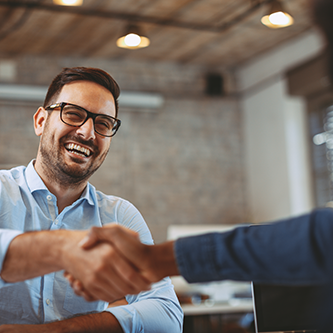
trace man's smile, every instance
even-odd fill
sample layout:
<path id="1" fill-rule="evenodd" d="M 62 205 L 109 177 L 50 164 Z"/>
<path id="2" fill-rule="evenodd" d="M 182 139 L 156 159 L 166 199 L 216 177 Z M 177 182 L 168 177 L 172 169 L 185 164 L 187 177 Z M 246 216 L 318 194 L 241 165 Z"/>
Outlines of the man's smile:
<path id="1" fill-rule="evenodd" d="M 85 157 L 89 157 L 92 153 L 92 151 L 87 148 L 80 146 L 82 145 L 71 143 L 69 143 L 65 145 L 65 148 L 70 152 L 75 154 L 79 156 Z"/>

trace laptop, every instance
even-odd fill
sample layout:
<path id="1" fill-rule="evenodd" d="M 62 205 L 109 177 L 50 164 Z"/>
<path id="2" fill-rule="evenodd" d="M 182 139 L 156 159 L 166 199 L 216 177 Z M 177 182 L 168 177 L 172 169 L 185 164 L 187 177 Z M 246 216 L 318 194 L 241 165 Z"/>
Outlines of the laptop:
<path id="1" fill-rule="evenodd" d="M 252 291 L 254 310 L 255 333 L 311 333 L 318 332 L 318 328 L 315 319 L 318 308 L 318 296 L 320 292 L 317 286 L 289 286 L 269 285 L 252 283 Z"/>

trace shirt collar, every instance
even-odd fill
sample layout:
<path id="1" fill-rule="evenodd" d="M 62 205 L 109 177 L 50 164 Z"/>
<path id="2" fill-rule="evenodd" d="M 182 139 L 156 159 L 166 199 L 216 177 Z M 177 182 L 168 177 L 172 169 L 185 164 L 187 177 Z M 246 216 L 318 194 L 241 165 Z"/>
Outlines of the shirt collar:
<path id="1" fill-rule="evenodd" d="M 34 167 L 35 159 L 28 164 L 28 165 L 25 171 L 26 180 L 29 188 L 32 194 L 34 191 L 43 190 L 48 190 L 47 188 L 40 177 L 39 176 Z"/>
<path id="2" fill-rule="evenodd" d="M 43 190 L 49 191 L 36 171 L 34 167 L 35 159 L 33 159 L 28 165 L 25 171 L 26 179 L 29 188 L 31 192 L 32 193 L 36 191 Z M 95 205 L 94 195 L 93 186 L 89 183 L 88 183 L 81 196 L 79 200 L 81 201 L 85 199 L 91 205 Z"/>

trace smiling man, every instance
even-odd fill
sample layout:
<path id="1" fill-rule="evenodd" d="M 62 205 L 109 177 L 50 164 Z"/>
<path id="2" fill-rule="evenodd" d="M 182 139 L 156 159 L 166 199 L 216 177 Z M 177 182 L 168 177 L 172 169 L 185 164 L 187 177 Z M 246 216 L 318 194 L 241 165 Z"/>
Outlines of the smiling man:
<path id="1" fill-rule="evenodd" d="M 93 226 L 104 226 L 111 223 L 122 225 L 139 233 L 141 241 L 147 244 L 153 244 L 150 232 L 141 215 L 133 205 L 120 198 L 103 194 L 95 189 L 88 181 L 91 175 L 100 167 L 108 153 L 111 141 L 120 126 L 120 121 L 117 117 L 119 89 L 117 84 L 110 75 L 99 69 L 79 67 L 64 69 L 53 81 L 49 88 L 44 104 L 34 115 L 34 129 L 40 140 L 37 156 L 27 167 L 19 167 L 0 171 L 0 267 L 1 271 L 0 288 L 0 332 L 181 332 L 183 315 L 169 279 L 165 279 L 149 289 L 149 283 L 113 248 L 112 244 L 102 243 L 86 252 L 78 245 L 86 235 L 86 230 Z M 92 299 L 100 299 L 100 301 L 88 302 L 74 293 L 64 276 L 64 270 L 81 280 Z M 115 303 L 108 303 L 120 298 L 124 299 Z"/>

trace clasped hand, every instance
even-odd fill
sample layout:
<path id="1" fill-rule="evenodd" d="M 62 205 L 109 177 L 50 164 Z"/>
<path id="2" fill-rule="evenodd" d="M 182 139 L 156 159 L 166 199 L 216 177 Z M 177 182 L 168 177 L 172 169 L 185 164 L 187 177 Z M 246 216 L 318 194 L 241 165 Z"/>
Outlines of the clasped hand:
<path id="1" fill-rule="evenodd" d="M 117 225 L 110 225 L 102 228 L 93 227 L 83 240 L 79 244 L 79 248 L 68 254 L 71 264 L 64 274 L 77 295 L 84 297 L 88 301 L 103 300 L 110 303 L 129 294 L 136 294 L 144 290 L 149 290 L 152 282 L 157 282 L 160 278 L 155 274 L 147 252 L 150 250 L 150 246 L 141 243 L 137 233 Z"/>

